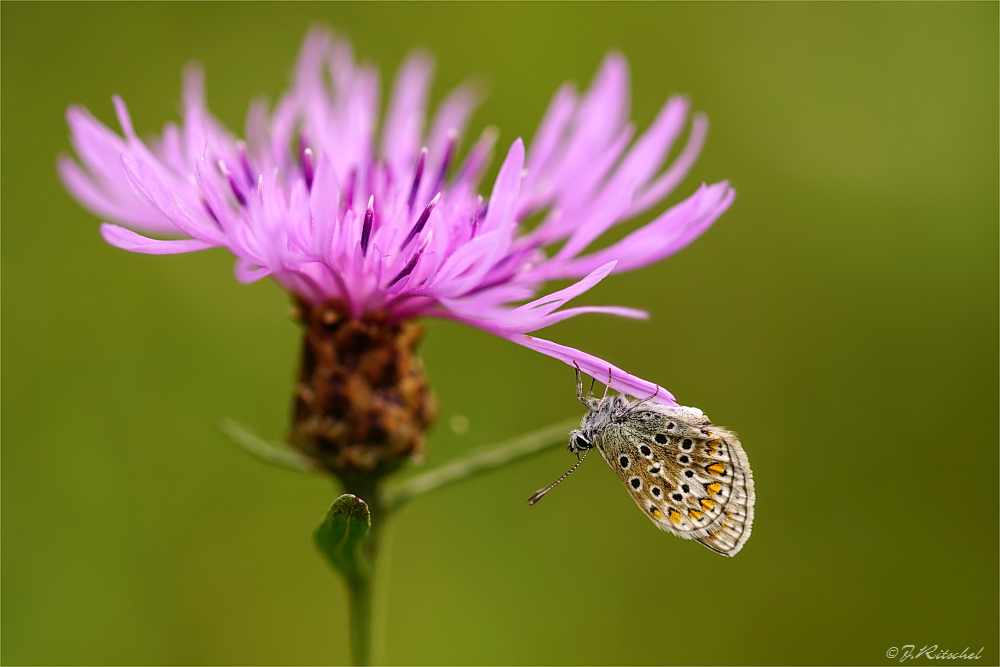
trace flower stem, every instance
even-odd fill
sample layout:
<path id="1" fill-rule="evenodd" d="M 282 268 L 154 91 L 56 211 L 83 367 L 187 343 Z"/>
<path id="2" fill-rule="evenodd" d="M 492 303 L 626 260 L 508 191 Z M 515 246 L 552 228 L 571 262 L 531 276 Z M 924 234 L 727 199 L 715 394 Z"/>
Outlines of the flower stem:
<path id="1" fill-rule="evenodd" d="M 380 475 L 341 472 L 337 475 L 345 492 L 335 500 L 313 536 L 317 546 L 344 579 L 349 601 L 351 658 L 354 665 L 371 665 L 372 659 L 374 589 L 382 535 L 391 514 L 408 500 L 418 495 L 499 467 L 544 450 L 564 441 L 566 432 L 576 424 L 575 420 L 555 424 L 468 456 L 407 480 L 386 489 L 382 487 Z M 222 430 L 241 446 L 269 462 L 299 469 L 294 460 L 275 455 L 273 446 L 260 440 L 238 424 L 230 423 L 221 426 Z"/>
<path id="2" fill-rule="evenodd" d="M 388 513 L 381 499 L 382 495 L 378 482 L 367 479 L 356 479 L 344 483 L 345 489 L 366 501 L 370 511 L 371 519 L 370 528 L 361 545 L 359 554 L 360 566 L 345 578 L 349 599 L 351 660 L 354 665 L 365 666 L 372 664 L 372 633 L 374 590 L 378 558 L 380 554 L 382 532 L 388 517 Z"/>
<path id="3" fill-rule="evenodd" d="M 371 641 L 373 573 L 369 572 L 346 580 L 349 598 L 350 620 L 350 640 L 352 664 L 359 666 L 366 666 L 371 664 Z"/>

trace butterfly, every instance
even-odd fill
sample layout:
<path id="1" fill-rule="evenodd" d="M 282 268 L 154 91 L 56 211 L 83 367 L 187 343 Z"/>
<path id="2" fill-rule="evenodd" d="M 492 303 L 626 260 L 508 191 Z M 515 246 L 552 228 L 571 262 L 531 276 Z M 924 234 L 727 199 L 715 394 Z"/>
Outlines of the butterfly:
<path id="1" fill-rule="evenodd" d="M 584 396 L 581 374 L 577 367 L 577 397 L 588 409 L 579 429 L 571 432 L 568 449 L 579 457 L 576 465 L 552 484 L 532 495 L 527 502 L 533 504 L 579 467 L 591 449 L 596 447 L 610 467 L 615 471 L 640 509 L 660 529 L 686 539 L 694 539 L 717 553 L 732 556 L 739 552 L 750 536 L 754 512 L 755 495 L 752 475 L 746 455 L 735 433 L 713 424 L 701 410 L 691 407 L 672 407 L 650 401 L 655 395 L 641 401 L 621 394 L 594 399 L 591 392 Z"/>

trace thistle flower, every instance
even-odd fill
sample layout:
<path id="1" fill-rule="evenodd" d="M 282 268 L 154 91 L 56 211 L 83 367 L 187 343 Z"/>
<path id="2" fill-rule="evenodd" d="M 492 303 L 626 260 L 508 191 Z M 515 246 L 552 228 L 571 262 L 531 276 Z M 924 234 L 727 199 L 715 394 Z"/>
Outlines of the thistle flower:
<path id="1" fill-rule="evenodd" d="M 666 156 L 688 124 L 689 102 L 679 97 L 669 99 L 646 131 L 633 142 L 634 127 L 629 123 L 629 76 L 623 56 L 607 56 L 589 89 L 581 94 L 568 84 L 557 91 L 527 151 L 520 138 L 510 146 L 489 192 L 481 195 L 480 183 L 498 136 L 486 129 L 459 160 L 460 140 L 478 99 L 463 85 L 446 97 L 425 128 L 432 63 L 421 53 L 408 57 L 396 78 L 379 133 L 379 75 L 373 67 L 355 62 L 348 43 L 313 29 L 302 48 L 290 91 L 270 111 L 263 102 L 250 105 L 245 140 L 238 139 L 207 111 L 200 69 L 185 72 L 182 125 L 168 124 L 161 135 L 147 144 L 136 135 L 123 100 L 113 98 L 123 137 L 75 106 L 67 114 L 78 161 L 62 156 L 58 166 L 66 187 L 84 206 L 110 221 L 100 225 L 104 240 L 120 249 L 149 254 L 173 254 L 224 246 L 236 256 L 236 279 L 248 283 L 269 276 L 292 294 L 306 331 L 291 441 L 337 476 L 388 472 L 402 459 L 417 455 L 434 412 L 433 397 L 414 350 L 421 334 L 414 318 L 437 317 L 465 323 L 578 367 L 624 393 L 676 405 L 670 392 L 582 351 L 528 334 L 584 312 L 644 318 L 642 310 L 611 306 L 565 306 L 609 275 L 658 261 L 694 241 L 731 203 L 735 194 L 726 182 L 705 186 L 612 245 L 594 251 L 588 248 L 608 229 L 658 205 L 683 180 L 699 153 L 708 127 L 705 117 L 695 114 L 685 146 L 667 167 Z M 546 280 L 576 279 L 569 287 L 537 297 Z M 541 221 L 529 231 L 521 225 L 528 217 Z"/>

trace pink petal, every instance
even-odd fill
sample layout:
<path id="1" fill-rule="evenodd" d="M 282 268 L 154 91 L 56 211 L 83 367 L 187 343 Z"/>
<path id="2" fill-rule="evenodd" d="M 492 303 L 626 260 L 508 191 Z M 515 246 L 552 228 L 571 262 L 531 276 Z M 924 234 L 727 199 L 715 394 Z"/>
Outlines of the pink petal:
<path id="1" fill-rule="evenodd" d="M 317 257 L 327 261 L 332 250 L 332 241 L 337 222 L 338 211 L 340 206 L 339 186 L 331 163 L 324 154 L 318 161 L 312 189 L 310 193 L 310 208 L 312 219 L 314 241 L 313 250 Z"/>
<path id="2" fill-rule="evenodd" d="M 243 258 L 238 258 L 234 268 L 234 273 L 238 281 L 245 283 L 250 283 L 261 279 L 271 274 L 271 269 L 265 266 L 260 266 L 250 261 Z"/>
<path id="3" fill-rule="evenodd" d="M 519 193 L 524 157 L 524 143 L 518 138 L 513 144 L 502 166 L 495 182 L 486 217 L 479 226 L 481 230 L 474 239 L 457 250 L 441 267 L 442 285 L 449 281 L 442 296 L 457 297 L 472 289 L 487 275 L 510 248 L 517 226 L 514 216 Z"/>
<path id="4" fill-rule="evenodd" d="M 559 251 L 554 259 L 558 261 L 564 261 L 574 257 L 585 249 L 608 229 L 620 221 L 625 215 L 632 200 L 634 188 L 631 182 L 615 190 L 609 187 L 602 194 L 592 205 L 586 218 Z"/>
<path id="5" fill-rule="evenodd" d="M 513 143 L 498 174 L 489 201 L 489 208 L 485 218 L 481 223 L 481 229 L 485 231 L 492 231 L 498 229 L 508 229 L 513 227 L 515 210 L 519 194 L 524 162 L 525 152 L 523 141 L 519 137 Z"/>
<path id="6" fill-rule="evenodd" d="M 539 267 L 535 276 L 546 279 L 569 278 L 583 275 L 614 259 L 620 260 L 614 271 L 620 272 L 640 267 L 659 260 L 682 249 L 712 224 L 732 203 L 735 193 L 725 181 L 708 187 L 703 186 L 692 196 L 668 210 L 658 218 L 609 247 L 561 265 L 551 264 Z"/>
<path id="7" fill-rule="evenodd" d="M 395 173 L 403 173 L 412 166 L 420 147 L 427 95 L 433 70 L 433 62 L 426 54 L 416 53 L 407 58 L 397 76 L 388 108 L 382 144 L 382 155 L 389 163 Z"/>
<path id="8" fill-rule="evenodd" d="M 531 143 L 527 158 L 528 180 L 535 186 L 535 182 L 545 169 L 563 137 L 576 106 L 576 95 L 573 88 L 570 84 L 563 84 L 554 96 L 548 108 Z"/>
<path id="9" fill-rule="evenodd" d="M 170 240 L 159 240 L 146 237 L 114 224 L 102 223 L 100 227 L 100 232 L 102 236 L 109 244 L 128 251 L 147 254 L 174 254 L 192 252 L 214 247 L 214 244 L 194 239 Z"/>
<path id="10" fill-rule="evenodd" d="M 153 176 L 147 172 L 151 170 L 122 155 L 121 163 L 122 171 L 130 184 L 137 193 L 159 209 L 179 230 L 194 238 L 200 239 L 213 245 L 223 245 L 225 240 L 224 236 L 218 228 L 210 229 L 192 219 L 182 203 Z"/>
<path id="11" fill-rule="evenodd" d="M 610 387 L 624 394 L 643 399 L 648 398 L 652 401 L 672 406 L 678 405 L 672 394 L 664 388 L 633 375 L 597 357 L 573 348 L 524 334 L 499 334 L 504 338 L 523 346 L 559 360 L 571 366 L 578 365 L 581 371 L 603 383 L 608 383 Z"/>
<path id="12" fill-rule="evenodd" d="M 530 333 L 553 325 L 559 322 L 584 314 L 603 314 L 632 319 L 639 319 L 644 320 L 649 319 L 649 313 L 645 310 L 616 306 L 583 306 L 564 309 L 548 315 L 531 325 L 521 330 L 522 333 Z"/>
<path id="13" fill-rule="evenodd" d="M 600 184 L 604 182 L 615 164 L 619 162 L 634 133 L 634 126 L 628 125 L 606 145 L 594 147 L 592 152 L 585 154 L 574 154 L 568 156 L 561 171 L 553 175 L 553 180 L 560 184 L 554 195 L 559 206 L 565 210 L 568 223 L 575 218 L 578 211 L 587 210 L 598 195 Z"/>
<path id="14" fill-rule="evenodd" d="M 664 162 L 674 142 L 682 130 L 690 106 L 688 101 L 681 97 L 673 97 L 665 104 L 652 124 L 630 149 L 609 183 L 608 188 L 621 187 L 626 183 L 635 183 L 637 187 L 644 188 L 647 182 Z M 634 210 L 628 214 L 635 215 Z"/>
<path id="15" fill-rule="evenodd" d="M 427 145 L 432 159 L 442 153 L 448 140 L 449 133 L 453 130 L 460 136 L 464 133 L 465 127 L 472 113 L 479 103 L 479 96 L 470 85 L 463 85 L 450 93 L 439 106 L 432 123 Z"/>
<path id="16" fill-rule="evenodd" d="M 85 166 L 95 175 L 104 180 L 113 182 L 120 177 L 118 162 L 121 154 L 127 151 L 127 145 L 123 139 L 105 126 L 82 107 L 69 107 L 66 118 L 71 130 L 71 138 L 77 154 Z"/>
<path id="17" fill-rule="evenodd" d="M 452 184 L 452 188 L 465 187 L 471 190 L 476 188 L 484 170 L 492 158 L 493 149 L 499 134 L 494 127 L 487 127 L 483 131 L 476 143 L 469 152 L 464 162 L 456 171 Z"/>
<path id="18" fill-rule="evenodd" d="M 198 187 L 208 206 L 226 233 L 230 232 L 236 224 L 234 217 L 222 194 L 213 180 L 204 157 L 195 161 L 195 176 Z"/>
<path id="19" fill-rule="evenodd" d="M 613 271 L 617 262 L 616 260 L 607 263 L 592 272 L 584 278 L 570 286 L 537 299 L 514 310 L 513 313 L 523 313 L 534 312 L 540 315 L 547 315 L 577 296 L 587 291 L 597 284 Z"/>
<path id="20" fill-rule="evenodd" d="M 627 121 L 629 109 L 629 72 L 627 63 L 620 53 L 610 53 L 605 58 L 588 91 L 579 105 L 577 117 L 581 122 L 578 132 L 582 139 L 601 145 L 608 141 L 620 131 Z"/>
<path id="21" fill-rule="evenodd" d="M 671 166 L 663 175 L 640 192 L 628 215 L 635 215 L 656 204 L 669 194 L 685 177 L 697 159 L 703 146 L 708 128 L 708 119 L 702 114 L 696 114 L 693 119 L 690 135 L 684 149 Z"/>
<path id="22" fill-rule="evenodd" d="M 57 168 L 63 184 L 80 203 L 100 216 L 122 221 L 122 217 L 131 217 L 132 211 L 113 200 L 99 188 L 76 162 L 70 157 L 63 155 L 57 160 Z M 134 207 L 140 214 L 149 211 L 140 200 L 133 198 Z"/>

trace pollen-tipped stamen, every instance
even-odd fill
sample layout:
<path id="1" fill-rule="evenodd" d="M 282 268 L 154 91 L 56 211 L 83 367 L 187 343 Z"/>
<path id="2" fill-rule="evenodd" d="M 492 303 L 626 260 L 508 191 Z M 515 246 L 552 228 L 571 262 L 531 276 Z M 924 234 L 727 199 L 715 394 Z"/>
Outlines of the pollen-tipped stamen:
<path id="1" fill-rule="evenodd" d="M 220 159 L 218 162 L 218 166 L 223 176 L 227 178 L 228 182 L 233 193 L 238 202 L 242 206 L 246 206 L 247 201 L 245 196 L 235 179 L 234 175 L 228 169 L 224 161 Z"/>
<path id="2" fill-rule="evenodd" d="M 441 197 L 441 192 L 438 192 L 426 207 L 401 245 L 400 250 L 405 249 L 408 245 L 423 229 L 430 217 L 431 213 Z"/>
<path id="3" fill-rule="evenodd" d="M 237 141 L 236 144 L 237 153 L 239 161 L 243 169 L 247 181 L 252 183 L 255 179 L 253 170 L 250 163 L 245 142 L 241 141 Z"/>
<path id="4" fill-rule="evenodd" d="M 364 218 L 360 244 L 361 242 L 362 255 L 366 256 L 369 241 L 374 219 L 374 193 L 370 197 Z"/>
<path id="5" fill-rule="evenodd" d="M 203 197 L 201 199 L 201 205 L 212 219 L 212 222 L 214 222 L 216 227 L 222 230 L 222 224 L 219 220 L 219 216 L 215 215 L 215 211 L 213 211 L 211 205 L 209 205 L 208 200 Z"/>
<path id="6" fill-rule="evenodd" d="M 483 197 L 480 195 L 478 199 L 471 225 L 471 234 L 470 239 L 475 237 L 476 233 L 481 217 L 481 212 L 483 209 Z"/>
<path id="7" fill-rule="evenodd" d="M 349 172 L 344 190 L 344 196 L 341 205 L 341 215 L 343 215 L 346 211 L 352 209 L 354 193 L 357 179 L 357 168 L 355 167 Z"/>
<path id="8" fill-rule="evenodd" d="M 307 189 L 311 190 L 315 174 L 314 158 L 312 150 L 309 148 L 305 148 L 301 153 L 301 166 L 306 183 Z"/>
<path id="9" fill-rule="evenodd" d="M 203 207 L 219 229 L 221 230 L 222 228 L 221 222 L 219 221 L 218 217 L 207 200 L 202 196 L 201 200 Z"/>
<path id="10" fill-rule="evenodd" d="M 408 211 L 412 211 L 417 195 L 424 170 L 428 152 L 426 147 L 421 149 L 414 171 L 414 175 L 408 199 Z"/>
<path id="11" fill-rule="evenodd" d="M 391 287 L 408 275 L 413 271 L 426 248 L 430 240 L 430 235 L 420 246 L 402 270 L 387 284 L 386 289 Z"/>
<path id="12" fill-rule="evenodd" d="M 458 132 L 454 128 L 448 131 L 448 139 L 444 156 L 435 182 L 434 191 L 438 191 L 442 190 L 449 169 L 454 156 L 458 138 Z"/>

